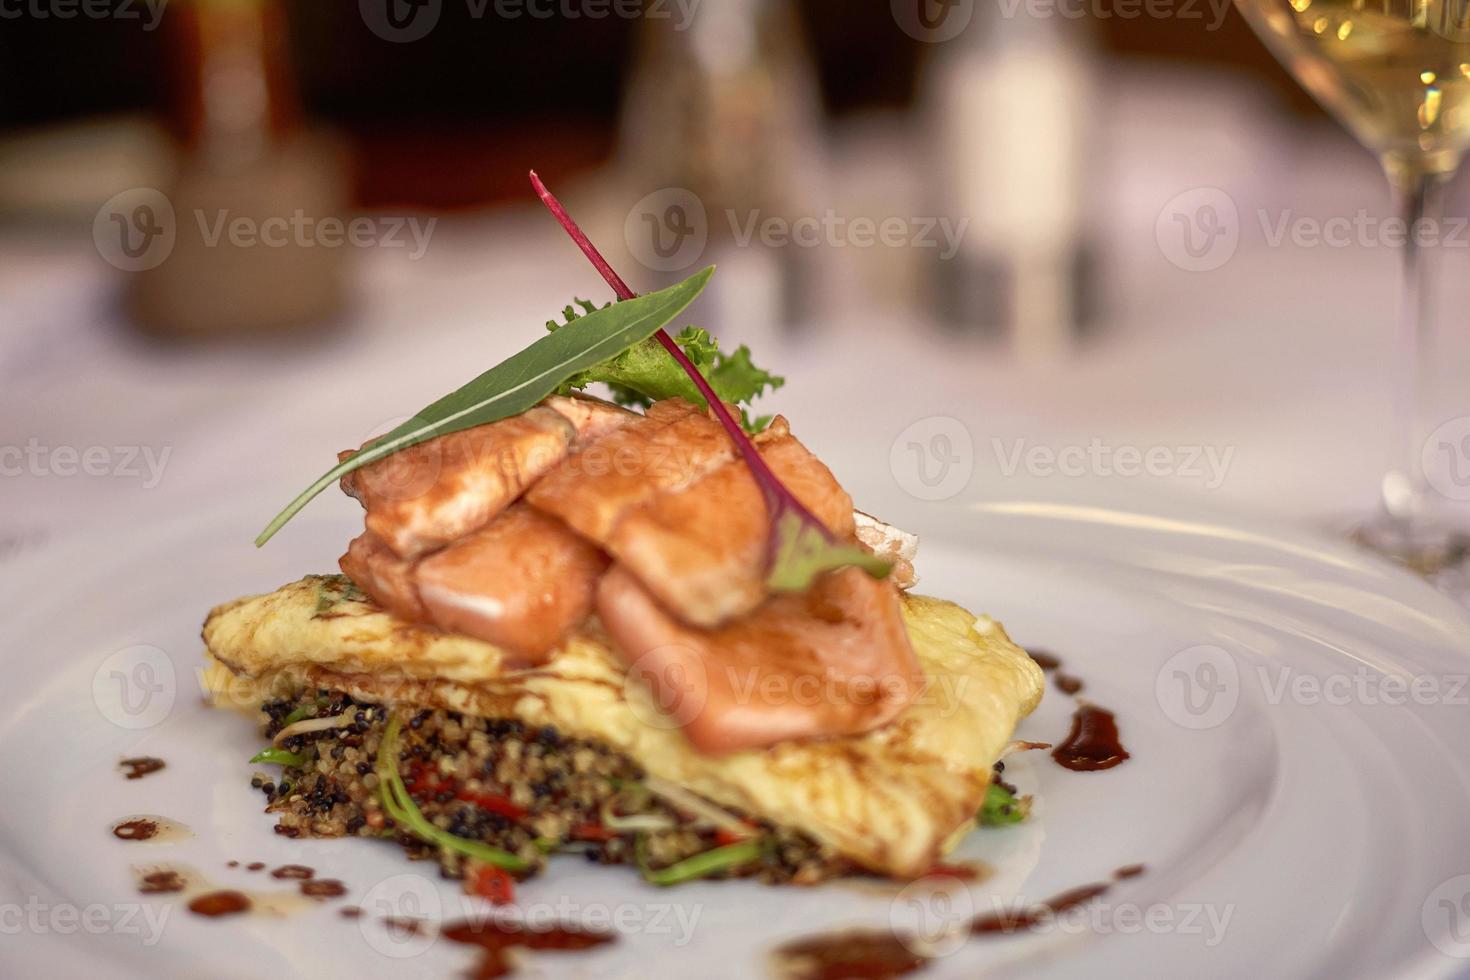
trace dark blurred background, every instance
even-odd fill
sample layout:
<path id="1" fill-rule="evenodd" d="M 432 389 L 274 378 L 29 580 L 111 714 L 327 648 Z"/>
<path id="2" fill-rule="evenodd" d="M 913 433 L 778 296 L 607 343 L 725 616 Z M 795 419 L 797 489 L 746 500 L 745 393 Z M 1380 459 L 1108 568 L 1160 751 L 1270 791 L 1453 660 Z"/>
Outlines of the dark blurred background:
<path id="1" fill-rule="evenodd" d="M 477 18 L 466 3 L 445 3 L 437 28 L 412 44 L 389 43 L 367 29 L 355 3 L 283 0 L 280 27 L 304 112 L 347 133 L 356 154 L 356 202 L 363 206 L 470 207 L 524 194 L 524 172 L 533 163 L 550 171 L 592 166 L 608 158 L 614 148 L 618 105 L 630 68 L 640 21 L 628 18 Z M 181 31 L 166 15 L 154 31 L 118 19 L 17 18 L 0 22 L 0 129 L 18 129 L 115 112 L 170 113 L 181 97 L 175 70 Z M 872 109 L 907 109 L 913 105 L 922 62 L 935 49 L 898 30 L 886 3 L 839 0 L 799 0 L 797 6 L 826 109 L 836 119 Z M 1217 30 L 1201 29 L 1214 15 L 1201 3 L 1196 17 L 1092 16 L 1103 7 L 1078 7 L 1096 48 L 1107 61 L 1175 62 L 1218 67 L 1264 81 L 1290 112 L 1316 116 L 1320 111 L 1265 50 L 1232 7 Z"/>
<path id="2" fill-rule="evenodd" d="M 0 428 L 0 448 L 40 433 L 53 444 L 138 443 L 175 447 L 167 494 L 118 498 L 116 482 L 38 482 L 27 506 L 39 524 L 236 492 L 234 446 L 250 446 L 259 482 L 288 486 L 328 448 L 358 443 L 528 342 L 571 298 L 609 295 L 531 195 L 526 171 L 539 169 L 626 279 L 643 291 L 719 265 L 692 316 L 728 345 L 745 344 L 793 381 L 758 409 L 787 412 L 860 491 L 932 499 L 880 459 L 912 426 L 959 419 L 974 480 L 956 485 L 978 499 L 1047 494 L 1072 501 L 1154 485 L 1312 522 L 1363 511 L 1403 452 L 1392 367 L 1406 349 L 1394 327 L 1400 253 L 1374 224 L 1393 211 L 1378 160 L 1304 94 L 1226 0 L 45 0 L 0 0 Z M 1097 445 L 1214 452 L 1229 472 L 1031 472 L 1008 455 L 1016 440 L 1050 453 Z M 1470 332 L 1444 330 L 1428 420 L 1462 419 Z M 1470 305 L 1470 247 L 1443 248 L 1438 306 L 1448 321 Z M 1463 179 L 1451 188 L 1449 214 L 1470 213 Z"/>

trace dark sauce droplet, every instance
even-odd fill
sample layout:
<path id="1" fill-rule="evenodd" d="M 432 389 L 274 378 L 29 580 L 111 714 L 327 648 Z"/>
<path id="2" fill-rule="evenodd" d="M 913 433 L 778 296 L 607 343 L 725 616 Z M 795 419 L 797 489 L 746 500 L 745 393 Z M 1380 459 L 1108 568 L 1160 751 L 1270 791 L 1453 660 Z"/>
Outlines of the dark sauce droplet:
<path id="1" fill-rule="evenodd" d="M 616 934 L 590 931 L 567 925 L 555 925 L 549 928 L 525 929 L 518 924 L 495 921 L 466 921 L 447 925 L 439 931 L 441 936 L 453 942 L 479 947 L 483 953 L 480 962 L 469 976 L 477 980 L 490 980 L 511 973 L 511 963 L 505 954 L 507 949 L 518 947 L 534 950 L 584 950 L 614 942 Z"/>
<path id="2" fill-rule="evenodd" d="M 1031 658 L 1044 672 L 1054 670 L 1061 666 L 1061 659 L 1048 651 L 1038 649 L 1028 652 Z"/>
<path id="3" fill-rule="evenodd" d="M 179 872 L 171 870 L 162 870 L 143 875 L 139 885 L 139 893 L 148 894 L 173 893 L 183 891 L 187 884 Z"/>
<path id="4" fill-rule="evenodd" d="M 1066 740 L 1052 751 L 1053 758 L 1065 768 L 1075 771 L 1098 771 L 1115 767 L 1130 757 L 1121 742 L 1116 719 L 1112 712 L 1094 705 L 1083 704 L 1074 712 L 1071 730 Z"/>
<path id="5" fill-rule="evenodd" d="M 341 881 L 333 879 L 314 879 L 302 881 L 300 885 L 300 890 L 303 895 L 315 898 L 331 898 L 346 895 L 346 887 Z"/>
<path id="6" fill-rule="evenodd" d="M 780 948 L 777 953 L 790 976 L 806 980 L 887 980 L 921 970 L 927 966 L 928 959 L 909 948 L 904 939 L 892 933 L 875 930 L 855 930 L 794 941 Z"/>
<path id="7" fill-rule="evenodd" d="M 204 917 L 219 917 L 247 912 L 252 907 L 249 898 L 241 892 L 230 890 L 220 890 L 201 895 L 189 902 L 188 907 L 191 912 Z"/>
<path id="8" fill-rule="evenodd" d="M 265 869 L 266 865 L 264 862 L 252 862 L 245 866 L 247 871 L 256 872 Z"/>
<path id="9" fill-rule="evenodd" d="M 923 948 L 922 941 L 905 933 L 874 930 L 850 930 L 796 940 L 778 948 L 776 953 L 785 974 L 798 980 L 887 980 L 925 969 L 931 960 L 915 950 Z M 1025 908 L 989 913 L 972 918 L 964 929 L 971 936 L 1001 935 L 1022 931 L 1049 920 L 1061 912 L 1083 904 L 1107 892 L 1111 883 L 1093 883 L 1076 888 Z M 1131 877 L 1142 873 L 1143 865 L 1131 865 L 1116 872 L 1114 877 Z"/>
<path id="10" fill-rule="evenodd" d="M 340 909 L 339 914 L 341 917 L 349 919 L 357 919 L 362 916 L 363 911 L 360 907 L 354 906 L 348 906 Z"/>
<path id="11" fill-rule="evenodd" d="M 300 865 L 285 865 L 270 871 L 272 878 L 292 880 L 308 880 L 314 878 L 315 870 L 309 867 Z"/>
<path id="12" fill-rule="evenodd" d="M 120 823 L 113 827 L 113 835 L 120 839 L 130 841 L 143 841 L 153 838 L 159 831 L 159 827 L 156 821 L 143 818 L 136 818 Z"/>
<path id="13" fill-rule="evenodd" d="M 1056 914 L 1084 903 L 1107 892 L 1111 886 L 1105 883 L 1096 883 L 1073 889 L 1026 909 L 988 913 L 971 920 L 970 929 L 971 935 L 979 935 L 1016 932 L 1032 927 Z"/>
<path id="14" fill-rule="evenodd" d="M 1129 879 L 1140 876 L 1145 872 L 1146 868 L 1145 864 L 1131 864 L 1117 869 L 1114 873 L 1113 878 L 1120 881 Z"/>
<path id="15" fill-rule="evenodd" d="M 125 771 L 126 779 L 135 780 L 165 768 L 166 764 L 162 759 L 151 757 L 139 757 L 121 760 L 119 764 Z"/>
<path id="16" fill-rule="evenodd" d="M 1053 682 L 1058 689 L 1069 696 L 1073 696 L 1080 692 L 1084 686 L 1083 681 L 1073 675 L 1057 671 L 1053 677 Z"/>

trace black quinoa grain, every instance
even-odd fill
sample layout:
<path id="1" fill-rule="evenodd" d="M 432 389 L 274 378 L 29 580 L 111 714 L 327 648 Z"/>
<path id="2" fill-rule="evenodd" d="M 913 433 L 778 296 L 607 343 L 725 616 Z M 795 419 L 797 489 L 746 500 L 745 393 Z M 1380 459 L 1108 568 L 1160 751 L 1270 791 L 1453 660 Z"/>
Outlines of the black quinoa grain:
<path id="1" fill-rule="evenodd" d="M 673 829 L 644 833 L 645 848 L 656 868 L 675 863 L 718 845 L 712 831 L 691 828 L 675 810 L 637 787 L 644 774 L 636 764 L 602 744 L 566 736 L 553 725 L 528 726 L 517 719 L 467 717 L 441 710 L 420 710 L 412 718 L 400 744 L 399 768 L 411 784 L 411 771 L 423 770 L 438 792 L 414 798 L 426 818 L 455 836 L 487 843 L 538 862 L 543 858 L 536 839 L 548 838 L 599 864 L 632 864 L 636 858 L 630 836 L 603 841 L 572 841 L 573 830 L 582 824 L 599 824 L 602 807 L 615 803 L 617 813 L 662 815 Z M 454 878 L 464 874 L 465 858 L 404 833 L 383 812 L 367 744 L 375 747 L 388 718 L 386 711 L 343 694 L 322 691 L 298 700 L 277 699 L 262 706 L 263 730 L 272 738 L 292 712 L 323 717 L 347 714 L 354 720 L 349 726 L 292 736 L 281 743 L 311 760 L 302 767 L 285 769 L 279 788 L 258 775 L 251 780 L 269 796 L 269 810 L 278 816 L 276 832 L 287 837 L 373 836 L 394 838 L 414 859 L 436 859 L 443 874 Z M 850 871 L 845 863 L 802 834 L 761 825 L 775 843 L 766 859 L 736 872 L 766 881 L 812 883 Z M 458 778 L 474 779 L 473 791 L 508 798 L 528 812 L 521 822 L 459 797 Z"/>

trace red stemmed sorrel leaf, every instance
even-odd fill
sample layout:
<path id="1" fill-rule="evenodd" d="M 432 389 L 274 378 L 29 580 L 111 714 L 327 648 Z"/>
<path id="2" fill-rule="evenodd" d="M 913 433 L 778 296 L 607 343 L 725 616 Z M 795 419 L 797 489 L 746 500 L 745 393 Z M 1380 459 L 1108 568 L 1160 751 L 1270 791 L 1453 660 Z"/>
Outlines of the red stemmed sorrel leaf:
<path id="1" fill-rule="evenodd" d="M 686 372 L 740 452 L 764 496 L 770 521 L 767 555 L 767 585 L 775 591 L 804 591 L 821 572 L 848 566 L 858 566 L 877 579 L 887 576 L 892 564 L 854 544 L 838 540 L 776 476 L 737 421 L 701 373 L 666 330 L 660 329 L 653 335 Z M 534 171 L 530 173 L 531 182 L 541 200 L 622 301 L 631 300 L 638 296 L 613 269 Z"/>

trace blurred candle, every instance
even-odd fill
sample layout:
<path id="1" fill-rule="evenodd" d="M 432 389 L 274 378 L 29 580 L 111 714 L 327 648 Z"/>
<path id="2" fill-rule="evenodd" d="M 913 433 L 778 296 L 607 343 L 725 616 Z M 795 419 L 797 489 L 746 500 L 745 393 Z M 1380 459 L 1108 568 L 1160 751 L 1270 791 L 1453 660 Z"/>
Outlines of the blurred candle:
<path id="1" fill-rule="evenodd" d="M 136 319 L 151 331 L 174 336 L 276 332 L 322 324 L 344 305 L 347 247 L 318 240 L 315 232 L 344 211 L 346 178 L 343 154 L 334 140 L 304 129 L 287 50 L 287 25 L 280 0 L 181 0 L 167 19 L 174 80 L 171 122 L 179 149 L 177 172 L 167 192 L 176 232 L 171 252 L 154 268 L 139 272 L 132 278 L 131 309 Z"/>
<path id="2" fill-rule="evenodd" d="M 1047 356 L 1069 348 L 1079 329 L 1085 225 L 1082 199 L 1092 83 L 1090 67 L 1072 21 L 1057 14 L 1036 16 L 1023 3 L 1008 17 L 1001 7 L 981 4 L 968 30 L 939 47 L 925 73 L 924 92 L 940 178 L 936 206 L 971 221 L 959 254 L 943 271 L 948 315 L 967 327 L 1000 328 L 1021 356 Z"/>

